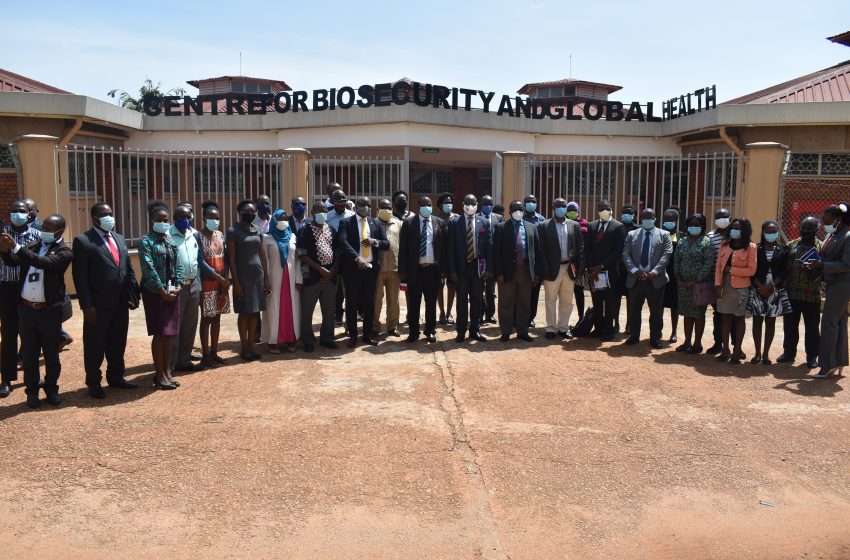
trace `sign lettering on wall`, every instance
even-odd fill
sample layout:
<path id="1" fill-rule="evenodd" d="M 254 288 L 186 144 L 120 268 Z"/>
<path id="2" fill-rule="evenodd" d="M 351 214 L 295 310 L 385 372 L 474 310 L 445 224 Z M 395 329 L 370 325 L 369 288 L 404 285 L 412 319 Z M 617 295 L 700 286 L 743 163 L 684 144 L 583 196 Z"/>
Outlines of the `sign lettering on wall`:
<path id="1" fill-rule="evenodd" d="M 171 96 L 145 98 L 143 104 L 144 113 L 149 116 L 236 115 L 259 115 L 274 113 L 345 110 L 355 106 L 363 108 L 411 104 L 445 110 L 478 110 L 503 116 L 542 119 L 590 120 L 660 122 L 716 108 L 716 85 L 706 87 L 663 101 L 660 116 L 653 101 L 648 103 L 593 100 L 565 100 L 503 95 L 498 99 L 494 92 L 429 84 L 398 82 L 336 88 L 262 94 L 231 93 L 194 96 Z"/>

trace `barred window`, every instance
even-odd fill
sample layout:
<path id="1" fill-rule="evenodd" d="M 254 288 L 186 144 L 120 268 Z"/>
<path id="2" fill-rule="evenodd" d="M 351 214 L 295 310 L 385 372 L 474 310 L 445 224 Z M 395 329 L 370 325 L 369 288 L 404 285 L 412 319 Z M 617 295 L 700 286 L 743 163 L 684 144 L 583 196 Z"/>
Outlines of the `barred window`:
<path id="1" fill-rule="evenodd" d="M 706 181 L 708 181 L 706 188 L 706 196 L 713 198 L 732 198 L 735 194 L 735 189 L 737 173 L 737 159 L 730 157 L 731 158 L 717 159 L 708 162 L 708 168 L 706 174 Z"/>
<path id="2" fill-rule="evenodd" d="M 415 173 L 412 182 L 412 193 L 426 195 L 427 194 L 447 192 L 453 192 L 452 172 L 445 170 L 428 170 Z"/>
<path id="3" fill-rule="evenodd" d="M 8 145 L 0 144 L 0 169 L 15 169 L 14 159 L 12 155 L 11 147 Z"/>
<path id="4" fill-rule="evenodd" d="M 96 181 L 97 159 L 95 153 L 91 152 L 80 151 L 80 152 L 68 152 L 68 184 L 69 192 L 73 194 L 91 194 L 96 193 Z"/>
<path id="5" fill-rule="evenodd" d="M 850 176 L 850 152 L 846 153 L 789 153 L 786 168 L 786 175 L 793 176 Z"/>
<path id="6" fill-rule="evenodd" d="M 245 182 L 244 169 L 240 166 L 223 161 L 219 162 L 196 162 L 194 170 L 194 189 L 197 194 L 212 193 L 218 194 L 225 193 L 231 194 L 244 192 Z"/>

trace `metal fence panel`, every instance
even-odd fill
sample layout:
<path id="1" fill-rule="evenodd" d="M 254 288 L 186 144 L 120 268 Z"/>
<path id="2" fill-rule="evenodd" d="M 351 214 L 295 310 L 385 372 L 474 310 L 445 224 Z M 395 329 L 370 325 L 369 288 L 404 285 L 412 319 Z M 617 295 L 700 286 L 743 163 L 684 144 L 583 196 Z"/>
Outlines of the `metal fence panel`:
<path id="1" fill-rule="evenodd" d="M 785 241 L 799 237 L 799 222 L 809 216 L 815 216 L 819 218 L 824 208 L 842 201 L 850 203 L 850 152 L 787 152 L 780 186 L 778 214 L 779 218 L 781 237 Z M 821 229 L 821 237 L 825 233 Z"/>
<path id="2" fill-rule="evenodd" d="M 310 158 L 308 180 L 311 201 L 323 200 L 327 197 L 326 189 L 329 184 L 338 183 L 350 198 L 361 196 L 370 197 L 375 208 L 380 198 L 390 198 L 393 192 L 405 188 L 407 164 L 404 157 L 380 156 L 320 156 Z"/>

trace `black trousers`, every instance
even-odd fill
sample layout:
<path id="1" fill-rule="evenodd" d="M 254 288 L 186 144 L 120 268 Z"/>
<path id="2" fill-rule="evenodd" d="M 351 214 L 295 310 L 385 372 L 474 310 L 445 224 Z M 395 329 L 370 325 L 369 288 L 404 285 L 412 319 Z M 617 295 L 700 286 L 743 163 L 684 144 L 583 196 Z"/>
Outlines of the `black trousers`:
<path id="1" fill-rule="evenodd" d="M 106 375 L 107 384 L 123 381 L 125 371 L 124 355 L 126 347 L 129 316 L 129 311 L 126 306 L 121 309 L 96 309 L 96 323 L 92 325 L 84 321 L 83 328 L 84 362 L 86 379 L 85 384 L 90 387 L 97 387 L 101 385 L 102 376 L 101 367 L 105 357 L 107 362 Z"/>
<path id="2" fill-rule="evenodd" d="M 496 306 L 495 302 L 496 296 L 496 283 L 495 278 L 492 277 L 486 281 L 482 280 L 483 293 L 482 300 L 482 304 L 481 321 L 485 318 L 493 318 L 496 314 Z"/>
<path id="3" fill-rule="evenodd" d="M 348 336 L 355 339 L 358 335 L 358 313 L 363 315 L 363 335 L 368 336 L 371 332 L 374 318 L 375 296 L 377 281 L 377 273 L 376 268 L 350 272 L 344 276 L 344 280 L 347 292 L 345 310 Z"/>
<path id="4" fill-rule="evenodd" d="M 534 322 L 536 317 L 539 301 L 540 291 L 542 283 L 532 286 L 531 297 L 529 312 L 529 323 Z"/>
<path id="5" fill-rule="evenodd" d="M 3 383 L 10 383 L 18 379 L 17 367 L 18 361 L 18 309 L 21 286 L 16 282 L 1 282 L 0 287 L 0 377 Z"/>
<path id="6" fill-rule="evenodd" d="M 60 340 L 62 310 L 60 306 L 47 309 L 35 310 L 21 303 L 18 307 L 19 317 L 19 331 L 21 339 L 21 352 L 23 363 L 25 385 L 27 394 L 38 392 L 40 379 L 39 370 L 39 357 L 43 352 L 45 365 L 44 389 L 46 393 L 58 392 L 58 380 L 61 370 L 58 345 Z"/>
<path id="7" fill-rule="evenodd" d="M 791 300 L 792 312 L 783 316 L 783 327 L 784 335 L 783 350 L 785 355 L 791 357 L 796 356 L 799 339 L 799 326 L 801 315 L 804 321 L 805 333 L 805 349 L 807 361 L 816 361 L 819 353 L 820 323 L 820 303 Z"/>
<path id="8" fill-rule="evenodd" d="M 600 335 L 613 334 L 613 329 L 615 318 L 615 307 L 617 295 L 615 288 L 610 288 L 591 292 L 592 305 L 594 309 L 594 330 Z"/>
<path id="9" fill-rule="evenodd" d="M 468 325 L 470 332 L 475 333 L 479 332 L 481 316 L 483 291 L 483 281 L 479 275 L 477 259 L 466 263 L 464 271 L 459 276 L 456 286 L 457 308 L 456 327 L 457 333 L 466 333 Z"/>
<path id="10" fill-rule="evenodd" d="M 642 281 L 638 280 L 630 290 L 628 303 L 629 331 L 630 337 L 639 338 L 642 325 L 641 311 L 645 300 L 647 302 L 650 312 L 649 324 L 650 328 L 650 340 L 661 340 L 663 328 L 663 305 L 665 286 L 658 288 L 654 287 L 651 281 L 647 280 Z"/>
<path id="11" fill-rule="evenodd" d="M 420 266 L 414 278 L 408 278 L 408 297 L 407 320 L 410 334 L 420 334 L 420 306 L 423 296 L 425 300 L 425 335 L 436 334 L 436 317 L 437 295 L 441 286 L 440 273 L 436 266 Z"/>

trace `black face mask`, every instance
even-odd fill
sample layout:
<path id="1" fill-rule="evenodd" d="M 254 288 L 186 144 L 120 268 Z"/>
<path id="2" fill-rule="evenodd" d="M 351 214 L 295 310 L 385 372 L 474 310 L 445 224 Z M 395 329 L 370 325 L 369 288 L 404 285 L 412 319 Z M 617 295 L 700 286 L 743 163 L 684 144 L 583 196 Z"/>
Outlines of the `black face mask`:
<path id="1" fill-rule="evenodd" d="M 246 224 L 250 224 L 251 223 L 255 220 L 256 216 L 256 214 L 251 212 L 246 212 L 241 214 L 241 219 L 242 223 Z"/>
<path id="2" fill-rule="evenodd" d="M 397 201 L 394 206 L 397 211 L 400 212 L 405 212 L 407 209 L 408 205 L 407 201 Z"/>

